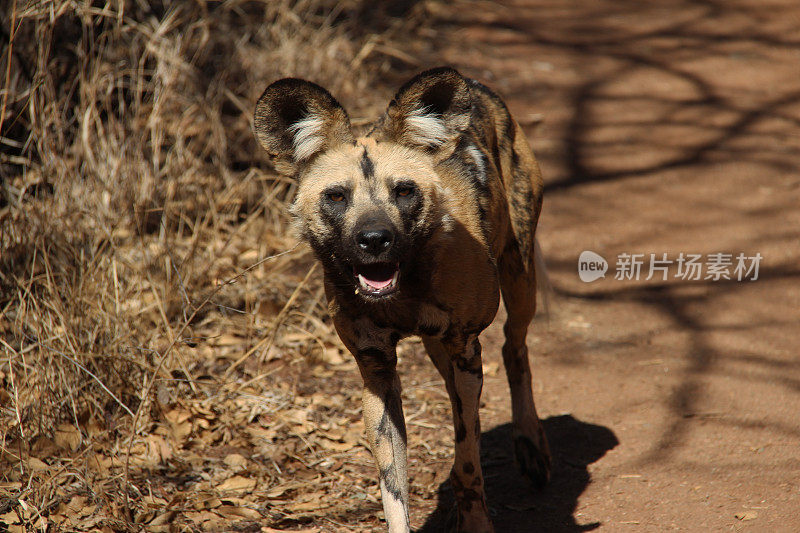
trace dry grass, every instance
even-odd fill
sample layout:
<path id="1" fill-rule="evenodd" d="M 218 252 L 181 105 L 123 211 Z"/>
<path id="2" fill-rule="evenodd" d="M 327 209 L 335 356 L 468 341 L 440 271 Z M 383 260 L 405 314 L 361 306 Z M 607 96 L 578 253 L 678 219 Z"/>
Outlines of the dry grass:
<path id="1" fill-rule="evenodd" d="M 283 526 L 326 519 L 331 529 L 375 526 L 378 506 L 359 423 L 357 373 L 326 322 L 323 293 L 309 251 L 292 237 L 286 206 L 295 185 L 271 172 L 251 137 L 252 104 L 268 81 L 287 75 L 307 77 L 327 86 L 357 118 L 376 115 L 391 89 L 377 82 L 389 71 L 401 73 L 412 59 L 392 45 L 392 38 L 416 24 L 423 5 L 399 18 L 364 27 L 371 3 L 361 0 L 170 2 L 9 1 L 0 13 L 2 29 L 0 137 L 0 406 L 0 521 L 14 530 L 51 527 L 48 531 L 99 530 L 197 531 L 232 528 L 231 523 Z M 353 500 L 338 517 L 324 502 Z M 446 401 L 435 397 L 443 417 Z M 303 488 L 310 479 L 320 492 Z"/>

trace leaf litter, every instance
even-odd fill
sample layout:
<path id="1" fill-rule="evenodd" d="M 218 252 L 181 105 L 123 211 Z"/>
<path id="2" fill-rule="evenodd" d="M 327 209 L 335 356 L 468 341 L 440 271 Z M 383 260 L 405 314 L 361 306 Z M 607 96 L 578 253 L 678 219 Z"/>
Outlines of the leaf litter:
<path id="1" fill-rule="evenodd" d="M 374 468 L 361 421 L 361 381 L 356 365 L 339 341 L 326 314 L 324 292 L 310 252 L 293 237 L 287 206 L 295 186 L 274 173 L 254 143 L 250 126 L 251 107 L 267 80 L 287 75 L 305 76 L 325 84 L 358 116 L 376 116 L 399 80 L 417 67 L 391 43 L 423 23 L 429 2 L 423 2 L 402 17 L 375 22 L 376 32 L 366 32 L 357 24 L 370 2 L 327 0 L 205 3 L 175 2 L 168 8 L 127 0 L 99 5 L 60 0 L 48 3 L 16 1 L 2 16 L 2 27 L 13 27 L 1 64 L 12 74 L 0 116 L 4 144 L 0 170 L 0 250 L 0 531 L 300 531 L 372 531 L 380 527 L 382 514 Z M 409 459 L 414 497 L 433 498 L 443 480 L 429 467 L 449 461 L 451 445 L 449 401 L 418 343 L 405 342 L 400 351 L 409 425 Z M 365 99 L 366 87 L 378 88 Z"/>

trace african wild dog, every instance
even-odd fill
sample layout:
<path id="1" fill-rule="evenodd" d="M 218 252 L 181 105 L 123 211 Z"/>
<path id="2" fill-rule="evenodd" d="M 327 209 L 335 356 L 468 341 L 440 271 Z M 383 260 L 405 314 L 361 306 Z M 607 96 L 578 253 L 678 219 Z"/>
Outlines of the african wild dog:
<path id="1" fill-rule="evenodd" d="M 399 339 L 412 335 L 420 336 L 434 364 L 443 377 L 452 403 L 455 433 L 455 458 L 451 479 L 458 503 L 458 531 L 492 532 L 485 498 L 479 454 L 480 424 L 478 410 L 483 377 L 478 334 L 491 323 L 497 311 L 501 292 L 508 312 L 502 353 L 511 390 L 515 455 L 522 472 L 538 486 L 548 481 L 550 465 L 548 446 L 533 401 L 526 335 L 535 307 L 534 235 L 542 201 L 542 176 L 520 126 L 513 120 L 501 99 L 484 86 L 446 67 L 420 73 L 399 90 L 384 115 L 365 137 L 354 138 L 346 111 L 325 89 L 301 79 L 282 79 L 271 84 L 259 99 L 255 112 L 255 134 L 279 169 L 296 176 L 299 185 L 292 209 L 302 233 L 323 265 L 326 294 L 336 330 L 357 361 L 364 382 L 363 409 L 367 435 L 378 469 L 382 499 L 389 532 L 409 532 L 405 426 L 395 352 Z"/>

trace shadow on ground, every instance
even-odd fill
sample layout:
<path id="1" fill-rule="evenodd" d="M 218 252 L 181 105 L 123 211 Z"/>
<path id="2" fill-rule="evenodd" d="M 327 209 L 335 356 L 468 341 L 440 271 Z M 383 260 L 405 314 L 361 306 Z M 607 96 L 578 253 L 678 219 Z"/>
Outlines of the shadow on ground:
<path id="1" fill-rule="evenodd" d="M 550 484 L 542 491 L 537 493 L 519 473 L 514 463 L 511 441 L 511 424 L 505 424 L 483 433 L 481 441 L 483 470 L 492 520 L 497 531 L 522 532 L 577 532 L 595 530 L 600 523 L 578 524 L 573 515 L 579 497 L 591 481 L 587 466 L 599 459 L 620 442 L 609 428 L 580 421 L 568 414 L 549 418 L 543 421 L 553 454 L 553 470 Z M 439 533 L 454 529 L 456 518 L 454 496 L 448 481 L 439 487 L 437 507 L 417 533 Z"/>

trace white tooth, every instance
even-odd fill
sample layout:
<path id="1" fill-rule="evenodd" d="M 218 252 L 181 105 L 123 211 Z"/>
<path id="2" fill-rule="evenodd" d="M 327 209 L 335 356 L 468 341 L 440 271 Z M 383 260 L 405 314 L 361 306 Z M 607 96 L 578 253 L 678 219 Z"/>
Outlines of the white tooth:
<path id="1" fill-rule="evenodd" d="M 392 278 L 392 280 L 390 284 L 390 286 L 392 286 L 396 285 L 398 278 L 399 274 L 399 270 L 396 270 Z"/>
<path id="2" fill-rule="evenodd" d="M 360 274 L 358 274 L 358 277 L 360 285 L 365 289 L 369 290 L 371 288 L 370 287 L 363 276 Z"/>

